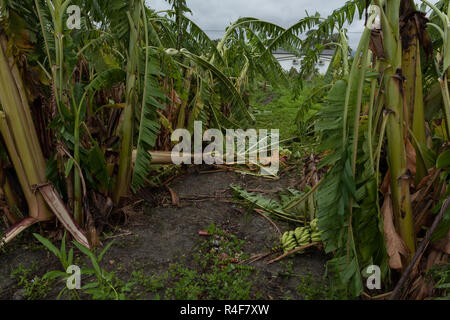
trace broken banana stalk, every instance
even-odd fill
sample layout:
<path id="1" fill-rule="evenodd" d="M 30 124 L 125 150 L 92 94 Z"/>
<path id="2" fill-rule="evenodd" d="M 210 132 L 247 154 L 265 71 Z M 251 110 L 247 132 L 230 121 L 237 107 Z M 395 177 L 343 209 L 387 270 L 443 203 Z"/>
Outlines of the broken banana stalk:
<path id="1" fill-rule="evenodd" d="M 172 152 L 170 151 L 148 151 L 152 158 L 151 160 L 151 164 L 154 165 L 160 165 L 173 164 L 173 162 L 171 156 Z M 261 164 L 262 163 L 269 163 L 274 160 L 274 157 L 266 157 L 260 159 Z M 134 164 L 136 160 L 137 150 L 133 150 L 132 153 L 132 163 Z M 199 157 L 199 155 L 193 154 L 191 154 L 191 160 L 193 164 L 194 160 L 194 159 Z M 204 155 L 205 154 L 200 155 L 203 157 Z M 232 164 L 238 164 L 236 162 Z"/>
<path id="2" fill-rule="evenodd" d="M 55 189 L 51 184 L 36 184 L 31 187 L 31 185 L 26 174 L 23 169 L 24 165 L 18 154 L 14 139 L 8 126 L 6 116 L 4 112 L 0 112 L 0 131 L 4 139 L 11 160 L 16 171 L 20 183 L 29 207 L 29 214 L 30 216 L 20 221 L 7 230 L 5 235 L 0 241 L 0 248 L 14 239 L 20 233 L 37 222 L 48 221 L 53 217 L 52 213 L 56 216 L 63 226 L 71 233 L 75 240 L 87 248 L 91 247 L 86 235 L 74 221 L 70 213 L 67 209 L 59 195 Z"/>
<path id="3" fill-rule="evenodd" d="M 35 223 L 53 219 L 55 214 L 77 241 L 90 248 L 86 235 L 74 224 L 70 215 L 59 196 L 53 188 L 44 188 L 34 193 L 31 186 L 46 183 L 46 166 L 45 161 L 36 132 L 24 85 L 18 69 L 13 58 L 7 54 L 8 43 L 5 35 L 0 31 L 0 103 L 2 110 L 0 114 L 0 131 L 11 161 L 13 165 L 28 205 L 29 216 L 11 227 L 0 241 L 0 247 L 9 242 L 21 232 Z"/>

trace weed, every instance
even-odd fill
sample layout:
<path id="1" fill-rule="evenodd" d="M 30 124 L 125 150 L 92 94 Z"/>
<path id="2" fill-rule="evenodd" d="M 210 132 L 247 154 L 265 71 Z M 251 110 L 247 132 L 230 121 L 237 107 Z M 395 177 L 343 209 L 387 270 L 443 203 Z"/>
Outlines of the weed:
<path id="1" fill-rule="evenodd" d="M 194 255 L 194 263 L 197 268 L 192 268 L 182 263 L 178 263 L 170 266 L 169 273 L 170 279 L 172 283 L 171 288 L 166 289 L 166 299 L 185 299 L 190 300 L 194 299 L 237 300 L 247 300 L 253 298 L 260 299 L 259 295 L 254 293 L 252 289 L 256 280 L 254 268 L 237 264 L 239 258 L 245 259 L 247 257 L 241 252 L 245 241 L 238 239 L 236 236 L 226 233 L 212 224 L 206 230 L 212 235 L 211 239 L 200 244 L 198 253 Z"/>
<path id="2" fill-rule="evenodd" d="M 432 267 L 428 273 L 428 277 L 431 277 L 435 282 L 434 287 L 438 296 L 436 299 L 439 300 L 450 300 L 450 264 L 444 265 L 439 265 Z"/>
<path id="3" fill-rule="evenodd" d="M 117 277 L 114 271 L 109 272 L 99 266 L 106 252 L 107 252 L 114 242 L 113 240 L 102 250 L 98 256 L 97 256 L 91 251 L 86 248 L 74 240 L 74 245 L 91 260 L 92 268 L 89 268 L 82 270 L 82 275 L 91 276 L 95 276 L 95 279 L 81 288 L 84 293 L 91 295 L 93 300 L 126 300 L 126 293 L 130 293 L 132 288 L 136 284 L 133 282 L 125 282 Z"/>
<path id="4" fill-rule="evenodd" d="M 347 299 L 350 298 L 341 293 L 337 292 L 330 287 L 327 280 L 325 278 L 320 281 L 314 278 L 310 272 L 307 276 L 300 279 L 301 283 L 297 288 L 298 293 L 302 296 L 304 300 L 340 300 Z"/>
<path id="5" fill-rule="evenodd" d="M 18 268 L 11 272 L 11 278 L 19 282 L 17 284 L 23 291 L 23 296 L 29 300 L 41 299 L 45 299 L 50 291 L 53 283 L 52 279 L 48 279 L 35 275 L 33 278 L 33 274 L 37 270 L 35 263 L 29 268 L 24 268 L 20 263 Z"/>
<path id="6" fill-rule="evenodd" d="M 163 273 L 161 276 L 154 276 L 146 275 L 142 269 L 140 270 L 135 270 L 131 273 L 132 280 L 135 284 L 143 289 L 145 293 L 150 293 L 155 294 L 154 299 L 159 300 L 159 295 L 160 294 L 156 293 L 164 288 L 164 283 L 168 278 L 168 272 Z M 141 296 L 141 293 L 135 293 L 136 297 Z"/>
<path id="7" fill-rule="evenodd" d="M 280 276 L 285 276 L 287 280 L 288 278 L 298 276 L 294 273 L 293 268 L 293 261 L 291 260 L 287 261 L 281 261 L 280 264 L 281 268 L 282 266 L 282 271 L 278 272 L 279 277 Z"/>
<path id="8" fill-rule="evenodd" d="M 296 137 L 307 138 L 307 134 L 311 131 L 311 119 L 316 112 L 316 108 L 318 108 L 319 104 L 314 104 L 306 111 L 302 122 L 298 117 L 299 110 L 310 102 L 308 98 L 313 87 L 312 85 L 305 88 L 300 96 L 295 96 L 294 92 L 284 87 L 275 88 L 269 89 L 266 93 L 259 91 L 255 91 L 251 98 L 251 102 L 256 119 L 255 128 L 272 128 L 280 130 L 280 140 L 290 139 Z"/>
<path id="9" fill-rule="evenodd" d="M 120 300 L 125 300 L 125 294 L 130 292 L 135 283 L 133 282 L 124 282 L 116 276 L 115 272 L 109 272 L 99 266 L 105 254 L 112 245 L 113 241 L 108 243 L 98 256 L 74 240 L 73 244 L 90 259 L 93 268 L 87 268 L 81 269 L 81 276 L 89 278 L 95 277 L 93 281 L 80 288 L 82 292 L 91 296 L 95 300 L 107 300 L 111 299 Z M 49 240 L 37 234 L 33 235 L 49 250 L 57 257 L 59 258 L 64 271 L 55 270 L 46 273 L 42 278 L 49 279 L 59 279 L 63 282 L 67 281 L 68 277 L 66 271 L 73 261 L 73 248 L 70 248 L 67 254 L 65 240 L 66 235 L 63 236 L 60 249 L 56 248 Z M 71 299 L 74 295 L 79 300 L 80 298 L 79 292 L 75 289 L 69 291 Z M 58 295 L 58 299 L 67 289 L 65 285 Z"/>

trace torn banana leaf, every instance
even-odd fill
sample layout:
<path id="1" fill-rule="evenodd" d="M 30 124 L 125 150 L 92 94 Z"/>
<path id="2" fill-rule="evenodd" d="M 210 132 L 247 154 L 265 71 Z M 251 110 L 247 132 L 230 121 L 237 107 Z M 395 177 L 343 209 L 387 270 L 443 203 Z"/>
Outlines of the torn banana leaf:
<path id="1" fill-rule="evenodd" d="M 285 199 L 280 203 L 272 199 L 268 199 L 257 193 L 247 191 L 243 188 L 239 186 L 234 185 L 230 185 L 230 186 L 238 197 L 243 199 L 247 202 L 256 207 L 263 210 L 269 214 L 288 221 L 303 224 L 305 220 L 302 215 L 292 211 L 287 211 L 283 209 L 284 205 L 283 203 L 290 202 Z M 293 194 L 294 198 L 300 196 L 300 191 L 297 195 L 297 193 Z"/>

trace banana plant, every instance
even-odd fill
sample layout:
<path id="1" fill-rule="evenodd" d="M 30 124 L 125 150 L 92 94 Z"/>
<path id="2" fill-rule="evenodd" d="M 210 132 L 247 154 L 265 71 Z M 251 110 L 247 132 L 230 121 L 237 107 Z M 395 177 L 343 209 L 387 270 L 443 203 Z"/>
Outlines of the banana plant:
<path id="1" fill-rule="evenodd" d="M 126 99 L 125 106 L 123 111 L 124 115 L 122 126 L 122 136 L 119 163 L 119 168 L 116 187 L 114 191 L 113 200 L 117 205 L 121 198 L 126 195 L 129 191 L 131 180 L 132 169 L 131 164 L 131 160 L 133 144 L 134 124 L 134 108 L 138 103 L 138 91 L 137 84 L 139 58 L 139 49 L 141 46 L 142 35 L 141 28 L 141 3 L 136 1 L 130 1 L 130 11 L 126 12 L 127 19 L 129 24 L 129 32 L 128 47 L 126 52 L 127 56 L 126 79 Z"/>
<path id="2" fill-rule="evenodd" d="M 49 186 L 45 175 L 46 165 L 34 125 L 24 84 L 13 58 L 7 55 L 8 42 L 4 34 L 0 34 L 0 67 L 1 71 L 0 84 L 0 103 L 3 110 L 0 114 L 0 130 L 4 139 L 10 158 L 13 164 L 26 199 L 28 204 L 29 217 L 19 222 L 6 232 L 6 236 L 1 241 L 2 245 L 10 241 L 22 231 L 36 222 L 47 221 L 53 218 L 55 214 L 66 228 L 70 231 L 77 240 L 85 246 L 91 247 L 85 234 L 74 222 L 55 189 Z"/>
<path id="3" fill-rule="evenodd" d="M 383 36 L 384 54 L 386 59 L 384 71 L 384 84 L 386 109 L 390 114 L 388 119 L 386 132 L 388 143 L 391 188 L 394 214 L 400 234 L 407 246 L 410 252 L 409 258 L 415 253 L 415 236 L 410 196 L 409 181 L 403 177 L 407 176 L 405 140 L 406 136 L 405 125 L 404 121 L 408 115 L 404 109 L 403 84 L 403 75 L 398 72 L 402 70 L 402 44 L 400 38 L 400 0 L 386 2 L 384 8 L 379 0 L 375 0 L 375 4 L 380 8 L 380 18 L 383 31 Z"/>
<path id="4" fill-rule="evenodd" d="M 408 113 L 405 119 L 406 125 L 413 136 L 412 143 L 416 150 L 416 169 L 415 182 L 417 186 L 427 174 L 428 170 L 425 160 L 420 152 L 421 146 L 426 146 L 425 113 L 422 66 L 421 47 L 425 48 L 425 53 L 429 56 L 431 48 L 431 41 L 425 27 L 426 19 L 423 14 L 417 11 L 414 1 L 403 1 L 401 4 L 401 12 L 404 12 L 401 31 L 402 43 L 402 68 L 403 76 L 407 79 L 404 83 L 404 102 L 408 107 Z"/>
<path id="5" fill-rule="evenodd" d="M 429 22 L 428 25 L 432 27 L 438 31 L 442 38 L 443 43 L 442 50 L 437 58 L 436 66 L 441 66 L 438 70 L 439 78 L 438 80 L 440 85 L 443 99 L 444 103 L 444 110 L 446 119 L 447 127 L 447 132 L 450 137 L 450 99 L 448 83 L 448 72 L 450 65 L 450 7 L 449 5 L 447 14 L 438 9 L 435 5 L 426 0 L 422 0 L 423 4 L 424 3 L 434 10 L 434 11 L 440 19 L 442 23 L 442 28 L 436 24 Z"/>

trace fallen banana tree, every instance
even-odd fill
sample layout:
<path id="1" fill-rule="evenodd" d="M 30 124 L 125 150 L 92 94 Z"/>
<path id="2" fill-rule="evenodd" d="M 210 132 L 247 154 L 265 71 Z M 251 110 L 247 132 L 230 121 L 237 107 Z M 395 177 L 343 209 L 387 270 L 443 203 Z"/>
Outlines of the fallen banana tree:
<path id="1" fill-rule="evenodd" d="M 30 196 L 42 196 L 50 211 L 55 214 L 58 219 L 62 224 L 74 237 L 77 241 L 89 248 L 91 246 L 85 233 L 75 222 L 72 218 L 72 216 L 54 187 L 49 183 L 43 183 L 31 185 Z M 23 231 L 35 223 L 45 221 L 30 215 L 30 217 L 26 218 L 15 224 L 8 230 L 7 230 L 4 238 L 0 240 L 0 243 L 6 244 Z M 172 152 L 168 151 L 150 151 L 148 152 L 151 157 L 151 165 L 173 165 Z M 10 137 L 10 131 L 4 131 L 4 126 L 6 121 L 4 112 L 0 112 L 0 129 L 3 137 Z M 16 154 L 14 144 L 7 144 L 10 155 L 12 154 L 13 159 L 19 160 L 13 156 Z M 132 150 L 132 165 L 135 165 L 137 150 Z M 205 156 L 205 154 L 197 155 L 192 153 L 191 158 L 192 161 L 197 158 Z M 268 162 L 273 161 L 273 157 L 260 159 L 260 161 L 268 163 Z M 21 162 L 17 162 L 20 169 Z M 54 218 L 51 215 L 48 220 Z M 279 213 L 282 214 L 286 217 L 286 213 Z"/>

